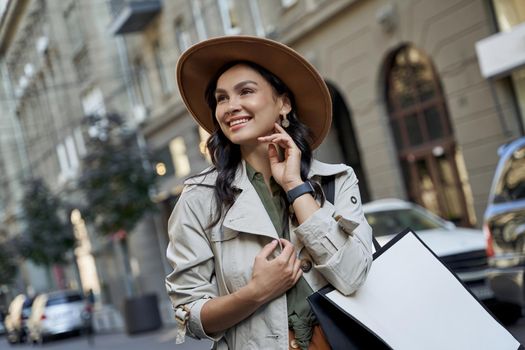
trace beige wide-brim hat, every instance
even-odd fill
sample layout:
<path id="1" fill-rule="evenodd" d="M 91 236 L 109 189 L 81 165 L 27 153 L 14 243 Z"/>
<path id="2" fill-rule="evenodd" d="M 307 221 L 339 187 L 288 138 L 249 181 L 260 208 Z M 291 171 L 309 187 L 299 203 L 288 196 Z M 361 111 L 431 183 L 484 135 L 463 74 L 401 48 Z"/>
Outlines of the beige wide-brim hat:
<path id="1" fill-rule="evenodd" d="M 278 42 L 264 38 L 249 36 L 225 36 L 206 40 L 196 44 L 186 50 L 179 58 L 176 71 L 179 90 L 186 107 L 196 120 L 200 126 L 210 133 L 214 132 L 213 114 L 210 110 L 205 97 L 205 92 L 211 80 L 225 64 L 235 61 L 250 61 L 263 67 L 281 79 L 294 95 L 298 118 L 312 130 L 311 148 L 315 149 L 320 145 L 330 129 L 332 114 L 332 106 L 331 99 L 327 86 L 317 70 L 298 53 L 292 49 Z"/>

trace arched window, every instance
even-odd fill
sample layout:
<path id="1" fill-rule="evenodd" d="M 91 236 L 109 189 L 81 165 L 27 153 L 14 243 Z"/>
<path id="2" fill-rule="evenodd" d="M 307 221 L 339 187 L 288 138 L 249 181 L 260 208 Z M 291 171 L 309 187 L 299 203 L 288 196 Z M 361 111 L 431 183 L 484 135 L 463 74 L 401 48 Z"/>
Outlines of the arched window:
<path id="1" fill-rule="evenodd" d="M 471 203 L 470 190 L 462 156 L 457 149 L 446 102 L 438 75 L 429 57 L 423 52 L 411 45 L 404 45 L 389 56 L 386 63 L 386 97 L 391 128 L 397 149 L 405 183 L 410 200 L 418 203 L 447 219 L 466 226 L 472 225 L 475 220 Z"/>

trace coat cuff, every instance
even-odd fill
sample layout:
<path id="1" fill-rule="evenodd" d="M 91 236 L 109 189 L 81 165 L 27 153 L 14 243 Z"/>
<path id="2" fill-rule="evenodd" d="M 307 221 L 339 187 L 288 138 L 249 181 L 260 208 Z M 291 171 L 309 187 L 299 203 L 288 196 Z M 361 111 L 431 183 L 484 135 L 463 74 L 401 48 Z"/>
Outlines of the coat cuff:
<path id="1" fill-rule="evenodd" d="M 207 298 L 203 298 L 196 301 L 192 304 L 188 305 L 190 309 L 190 314 L 187 326 L 188 331 L 189 335 L 197 339 L 208 339 L 215 342 L 219 341 L 223 337 L 225 332 L 219 332 L 212 334 L 207 334 L 204 330 L 202 325 L 201 316 L 201 312 L 203 305 L 211 299 L 208 296 Z"/>
<path id="2" fill-rule="evenodd" d="M 325 206 L 318 210 L 294 230 L 295 234 L 303 243 L 317 264 L 324 264 L 347 243 L 349 235 L 352 235 L 352 231 L 359 225 L 350 220 L 341 217 L 335 218 L 333 216 L 335 212 L 333 206 Z"/>

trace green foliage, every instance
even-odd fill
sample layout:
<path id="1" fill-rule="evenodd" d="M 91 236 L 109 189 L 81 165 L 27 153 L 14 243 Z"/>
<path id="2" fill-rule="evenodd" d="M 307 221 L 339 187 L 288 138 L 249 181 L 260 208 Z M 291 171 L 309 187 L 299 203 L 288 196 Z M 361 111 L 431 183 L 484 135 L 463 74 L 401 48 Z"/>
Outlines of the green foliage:
<path id="1" fill-rule="evenodd" d="M 67 262 L 66 255 L 75 245 L 75 240 L 72 228 L 66 219 L 61 219 L 59 213 L 63 208 L 59 198 L 53 195 L 41 179 L 33 179 L 27 183 L 26 189 L 22 203 L 25 217 L 26 227 L 17 244 L 19 252 L 22 256 L 31 260 L 36 264 L 41 265 L 49 266 L 53 264 L 62 264 Z"/>
<path id="2" fill-rule="evenodd" d="M 103 117 L 91 117 L 90 123 L 93 136 L 87 143 L 88 154 L 82 161 L 82 175 L 77 185 L 84 195 L 86 207 L 82 210 L 87 219 L 91 221 L 99 234 L 110 235 L 122 230 L 130 232 L 146 211 L 154 208 L 154 203 L 150 200 L 149 191 L 155 180 L 155 176 L 152 170 L 145 164 L 136 140 L 136 135 L 122 127 L 121 118 L 116 114 Z"/>
<path id="3" fill-rule="evenodd" d="M 8 285 L 13 282 L 17 272 L 17 266 L 15 260 L 15 255 L 12 249 L 11 250 L 7 243 L 2 243 L 0 246 L 0 285 L 3 284 Z"/>

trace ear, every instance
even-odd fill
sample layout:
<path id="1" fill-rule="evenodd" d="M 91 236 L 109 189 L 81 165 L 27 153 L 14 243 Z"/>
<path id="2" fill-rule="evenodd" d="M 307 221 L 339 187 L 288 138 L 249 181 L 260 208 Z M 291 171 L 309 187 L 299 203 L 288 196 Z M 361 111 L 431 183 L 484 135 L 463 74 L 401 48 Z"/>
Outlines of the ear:
<path id="1" fill-rule="evenodd" d="M 291 110 L 291 102 L 289 98 L 286 94 L 285 94 L 280 97 L 282 104 L 280 111 L 280 114 L 283 115 L 287 115 Z"/>

